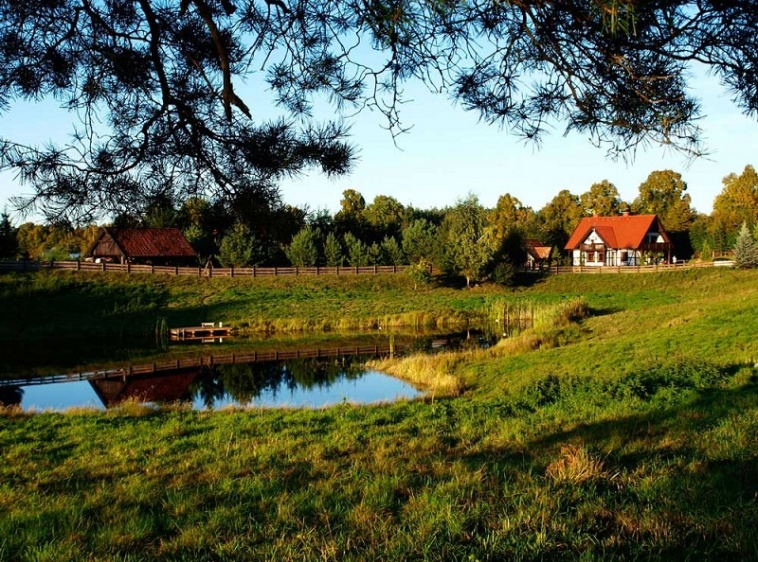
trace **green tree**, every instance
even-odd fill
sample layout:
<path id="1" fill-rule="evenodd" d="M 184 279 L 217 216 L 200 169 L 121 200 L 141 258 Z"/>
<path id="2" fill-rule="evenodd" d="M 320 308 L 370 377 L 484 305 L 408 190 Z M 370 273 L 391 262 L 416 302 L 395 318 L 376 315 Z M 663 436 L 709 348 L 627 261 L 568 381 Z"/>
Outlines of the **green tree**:
<path id="1" fill-rule="evenodd" d="M 414 290 L 418 290 L 419 286 L 423 286 L 428 285 L 431 279 L 430 265 L 423 261 L 419 261 L 410 265 L 403 273 L 413 282 Z"/>
<path id="2" fill-rule="evenodd" d="M 750 225 L 758 223 L 758 174 L 752 166 L 748 165 L 739 176 L 731 174 L 723 179 L 723 188 L 719 195 L 714 199 L 712 216 L 715 223 L 726 232 L 727 236 L 735 236 L 743 223 Z"/>
<path id="3" fill-rule="evenodd" d="M 16 237 L 17 233 L 10 220 L 10 216 L 7 212 L 3 212 L 0 216 L 0 259 L 5 258 L 15 258 L 18 252 L 18 245 Z"/>
<path id="4" fill-rule="evenodd" d="M 396 238 L 385 236 L 381 244 L 382 262 L 383 265 L 402 265 L 406 263 L 405 255 L 401 247 Z"/>
<path id="5" fill-rule="evenodd" d="M 585 215 L 612 216 L 618 215 L 625 205 L 621 199 L 618 190 L 615 185 L 607 180 L 602 180 L 601 182 L 593 184 L 588 191 L 579 196 L 581 206 Z"/>
<path id="6" fill-rule="evenodd" d="M 324 243 L 324 256 L 327 267 L 335 267 L 342 266 L 344 262 L 344 259 L 342 247 L 336 235 L 331 231 L 327 236 Z"/>
<path id="7" fill-rule="evenodd" d="M 365 200 L 361 194 L 357 191 L 352 189 L 348 189 L 343 192 L 343 197 L 340 202 L 340 210 L 335 214 L 334 221 L 335 227 L 339 233 L 343 235 L 349 232 L 359 237 L 363 234 L 366 229 L 363 215 L 366 205 Z"/>
<path id="8" fill-rule="evenodd" d="M 523 232 L 527 231 L 534 223 L 535 219 L 535 212 L 529 207 L 525 207 L 520 200 L 509 194 L 504 194 L 499 197 L 495 208 L 489 214 L 488 221 L 494 230 L 494 235 L 499 239 L 503 239 L 507 237 L 511 230 L 518 229 Z"/>
<path id="9" fill-rule="evenodd" d="M 519 229 L 515 228 L 510 230 L 504 238 L 498 240 L 497 246 L 487 267 L 488 273 L 491 279 L 499 284 L 509 286 L 514 284 L 516 280 L 516 275 L 526 262 L 527 254 L 524 233 Z"/>
<path id="10" fill-rule="evenodd" d="M 299 267 L 312 267 L 318 264 L 319 254 L 318 248 L 320 244 L 321 233 L 318 229 L 314 230 L 310 226 L 306 226 L 293 237 L 290 245 L 285 249 L 285 253 L 292 265 Z"/>
<path id="11" fill-rule="evenodd" d="M 680 174 L 671 170 L 653 171 L 639 187 L 639 195 L 632 204 L 632 210 L 639 214 L 656 214 L 666 230 L 672 233 L 688 231 L 692 225 L 696 215 L 691 206 L 691 196 L 686 192 L 687 186 Z"/>
<path id="12" fill-rule="evenodd" d="M 369 263 L 369 257 L 367 245 L 350 232 L 349 232 L 344 235 L 344 245 L 347 256 L 347 261 L 350 266 L 357 267 L 367 266 Z"/>
<path id="13" fill-rule="evenodd" d="M 375 242 L 367 246 L 367 265 L 384 265 L 383 260 L 384 255 L 382 251 L 382 247 L 377 243 Z"/>
<path id="14" fill-rule="evenodd" d="M 571 235 L 578 225 L 583 215 L 582 208 L 578 196 L 574 195 L 567 190 L 561 190 L 556 196 L 541 209 L 537 212 L 537 219 L 543 234 L 543 243 L 563 249 Z"/>
<path id="15" fill-rule="evenodd" d="M 437 227 L 433 224 L 425 219 L 421 218 L 413 221 L 402 233 L 402 249 L 407 258 L 410 263 L 417 263 L 421 261 L 431 261 L 437 252 Z"/>
<path id="16" fill-rule="evenodd" d="M 178 220 L 178 213 L 172 196 L 167 193 L 162 193 L 149 199 L 142 213 L 142 226 L 154 228 L 159 228 L 176 227 Z"/>
<path id="17" fill-rule="evenodd" d="M 19 226 L 16 233 L 17 238 L 18 250 L 22 257 L 29 259 L 43 259 L 45 249 L 44 245 L 47 235 L 46 227 L 31 222 L 27 222 Z"/>
<path id="18" fill-rule="evenodd" d="M 540 2 L 362 2 L 210 0 L 64 0 L 47 2 L 3 2 L 0 7 L 0 107 L 31 99 L 63 100 L 76 120 L 70 140 L 42 148 L 11 139 L 0 140 L 0 170 L 13 170 L 34 190 L 17 205 L 35 205 L 47 215 L 85 218 L 132 209 L 153 195 L 172 190 L 178 202 L 195 195 L 241 201 L 268 189 L 281 178 L 315 166 L 327 175 L 348 172 L 354 154 L 340 117 L 366 106 L 381 112 L 393 134 L 408 129 L 399 116 L 406 80 L 418 80 L 480 116 L 536 143 L 558 122 L 618 156 L 649 142 L 671 145 L 691 153 L 700 154 L 699 103 L 689 88 L 689 64 L 695 60 L 716 72 L 740 107 L 750 113 L 758 111 L 753 65 L 758 6 L 753 2 L 725 2 L 605 0 Z M 281 120 L 261 122 L 258 107 L 245 101 L 236 87 L 254 76 L 264 76 L 273 102 L 286 113 Z M 314 100 L 329 100 L 335 108 L 334 121 L 320 126 L 313 111 Z"/>
<path id="19" fill-rule="evenodd" d="M 712 220 L 709 215 L 696 213 L 689 231 L 689 239 L 691 247 L 702 256 L 707 244 L 709 252 L 713 246 L 713 238 L 711 233 L 712 225 Z"/>
<path id="20" fill-rule="evenodd" d="M 374 198 L 372 203 L 366 206 L 362 213 L 362 217 L 373 232 L 374 237 L 380 239 L 385 236 L 394 237 L 400 235 L 405 215 L 405 208 L 398 200 L 389 196 L 379 195 Z"/>
<path id="21" fill-rule="evenodd" d="M 738 235 L 734 250 L 734 259 L 735 267 L 742 269 L 746 269 L 758 267 L 758 247 L 751 233 L 747 223 L 743 223 Z"/>
<path id="22" fill-rule="evenodd" d="M 242 222 L 236 222 L 229 232 L 222 238 L 219 251 L 219 261 L 223 267 L 240 267 L 252 265 L 255 257 L 254 246 L 256 242 L 254 236 L 247 227 Z"/>
<path id="23" fill-rule="evenodd" d="M 470 194 L 466 199 L 460 200 L 447 214 L 443 223 L 442 229 L 445 234 L 445 241 L 446 247 L 454 273 L 462 275 L 466 278 L 466 285 L 470 288 L 471 281 L 481 278 L 486 266 L 494 254 L 496 240 L 493 231 L 487 228 L 487 214 L 485 209 L 480 205 L 476 196 Z"/>

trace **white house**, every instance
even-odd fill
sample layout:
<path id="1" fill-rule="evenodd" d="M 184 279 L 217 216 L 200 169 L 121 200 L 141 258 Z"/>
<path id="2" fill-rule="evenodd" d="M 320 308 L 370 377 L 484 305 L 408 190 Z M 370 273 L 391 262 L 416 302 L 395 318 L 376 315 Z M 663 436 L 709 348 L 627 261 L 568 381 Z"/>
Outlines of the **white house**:
<path id="1" fill-rule="evenodd" d="M 643 265 L 643 254 L 648 253 L 670 262 L 672 245 L 670 238 L 656 215 L 634 215 L 626 212 L 619 216 L 607 217 L 592 216 L 582 219 L 564 248 L 569 251 L 573 266 L 630 266 Z"/>

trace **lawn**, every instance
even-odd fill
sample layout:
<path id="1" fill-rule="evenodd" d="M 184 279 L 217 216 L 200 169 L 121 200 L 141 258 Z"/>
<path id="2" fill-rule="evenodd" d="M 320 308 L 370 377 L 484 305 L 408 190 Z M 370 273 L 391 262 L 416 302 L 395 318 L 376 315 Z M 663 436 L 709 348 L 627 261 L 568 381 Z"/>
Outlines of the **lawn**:
<path id="1" fill-rule="evenodd" d="M 558 316 L 487 349 L 440 355 L 425 363 L 410 357 L 385 366 L 401 375 L 412 371 L 422 378 L 451 377 L 457 384 L 422 400 L 375 406 L 342 405 L 324 410 L 260 410 L 199 412 L 177 407 L 155 412 L 132 403 L 116 411 L 27 414 L 8 410 L 0 418 L 0 560 L 679 560 L 758 560 L 758 343 L 758 273 L 722 269 L 642 275 L 568 275 L 548 278 L 522 290 L 432 287 L 416 292 L 401 278 L 335 280 L 333 287 L 326 278 L 288 281 L 180 280 L 65 277 L 52 280 L 0 276 L 1 304 L 45 314 L 50 325 L 15 337 L 36 341 L 58 325 L 87 325 L 116 311 L 106 307 L 115 293 L 125 293 L 120 308 L 138 315 L 212 319 L 212 312 L 224 310 L 228 321 L 315 327 L 319 313 L 335 323 L 350 315 L 358 325 L 383 318 L 471 315 L 509 300 L 560 311 L 579 301 L 583 314 Z M 106 311 L 48 310 L 98 298 Z"/>

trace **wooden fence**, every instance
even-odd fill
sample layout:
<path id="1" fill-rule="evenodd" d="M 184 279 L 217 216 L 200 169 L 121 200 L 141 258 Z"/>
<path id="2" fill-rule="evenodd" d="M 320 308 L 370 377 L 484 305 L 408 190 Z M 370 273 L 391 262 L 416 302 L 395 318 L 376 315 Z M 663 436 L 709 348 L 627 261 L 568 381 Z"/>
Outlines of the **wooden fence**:
<path id="1" fill-rule="evenodd" d="M 108 262 L 95 263 L 84 261 L 0 261 L 0 271 L 31 271 L 46 269 L 99 272 L 117 272 L 131 274 L 162 274 L 178 276 L 207 277 L 253 277 L 340 275 L 390 274 L 402 273 L 411 266 L 406 265 L 388 266 L 338 267 L 263 267 L 217 268 L 187 267 L 108 263 Z M 718 265 L 731 265 L 731 262 L 690 262 L 686 263 L 633 266 L 552 266 L 544 271 L 550 274 L 611 274 L 648 273 L 710 267 Z M 430 273 L 435 274 L 440 273 L 436 268 L 430 267 Z"/>
<path id="2" fill-rule="evenodd" d="M 46 269 L 99 272 L 117 272 L 131 274 L 162 274 L 178 276 L 207 277 L 254 277 L 340 275 L 395 274 L 404 272 L 409 266 L 404 265 L 394 266 L 332 267 L 264 267 L 214 268 L 167 266 L 111 263 L 105 262 L 98 263 L 83 261 L 0 261 L 0 271 L 30 271 Z"/>
<path id="3" fill-rule="evenodd" d="M 635 266 L 553 266 L 546 270 L 551 274 L 574 274 L 578 273 L 589 274 L 619 274 L 642 273 L 650 273 L 672 271 L 679 271 L 688 269 L 713 267 L 717 264 L 714 262 L 691 262 L 687 263 L 665 264 Z"/>
<path id="4" fill-rule="evenodd" d="M 29 377 L 0 380 L 0 387 L 30 386 L 114 378 L 123 378 L 174 373 L 185 370 L 219 365 L 242 364 L 290 360 L 369 355 L 370 356 L 381 356 L 405 352 L 406 345 L 391 345 L 343 346 L 331 348 L 303 349 L 294 350 L 254 351 L 196 356 L 101 370 L 37 377 Z"/>

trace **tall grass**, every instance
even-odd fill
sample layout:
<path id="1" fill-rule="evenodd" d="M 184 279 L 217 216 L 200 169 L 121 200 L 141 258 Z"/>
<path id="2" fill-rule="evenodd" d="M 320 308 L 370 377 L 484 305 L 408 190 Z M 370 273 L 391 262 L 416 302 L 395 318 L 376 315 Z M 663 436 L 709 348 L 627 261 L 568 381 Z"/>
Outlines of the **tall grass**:
<path id="1" fill-rule="evenodd" d="M 458 396 L 468 387 L 461 376 L 462 366 L 502 357 L 525 353 L 541 348 L 554 347 L 564 344 L 567 331 L 572 323 L 585 318 L 589 312 L 589 306 L 586 299 L 579 297 L 570 300 L 550 305 L 519 302 L 517 309 L 528 311 L 530 327 L 526 328 L 526 318 L 522 330 L 512 337 L 500 340 L 495 346 L 483 349 L 476 347 L 460 351 L 448 351 L 432 354 L 425 352 L 415 354 L 409 357 L 381 359 L 368 362 L 370 367 L 393 375 L 431 392 L 432 396 Z M 499 302 L 495 307 L 490 301 L 487 306 L 487 314 L 496 309 L 502 309 Z"/>

